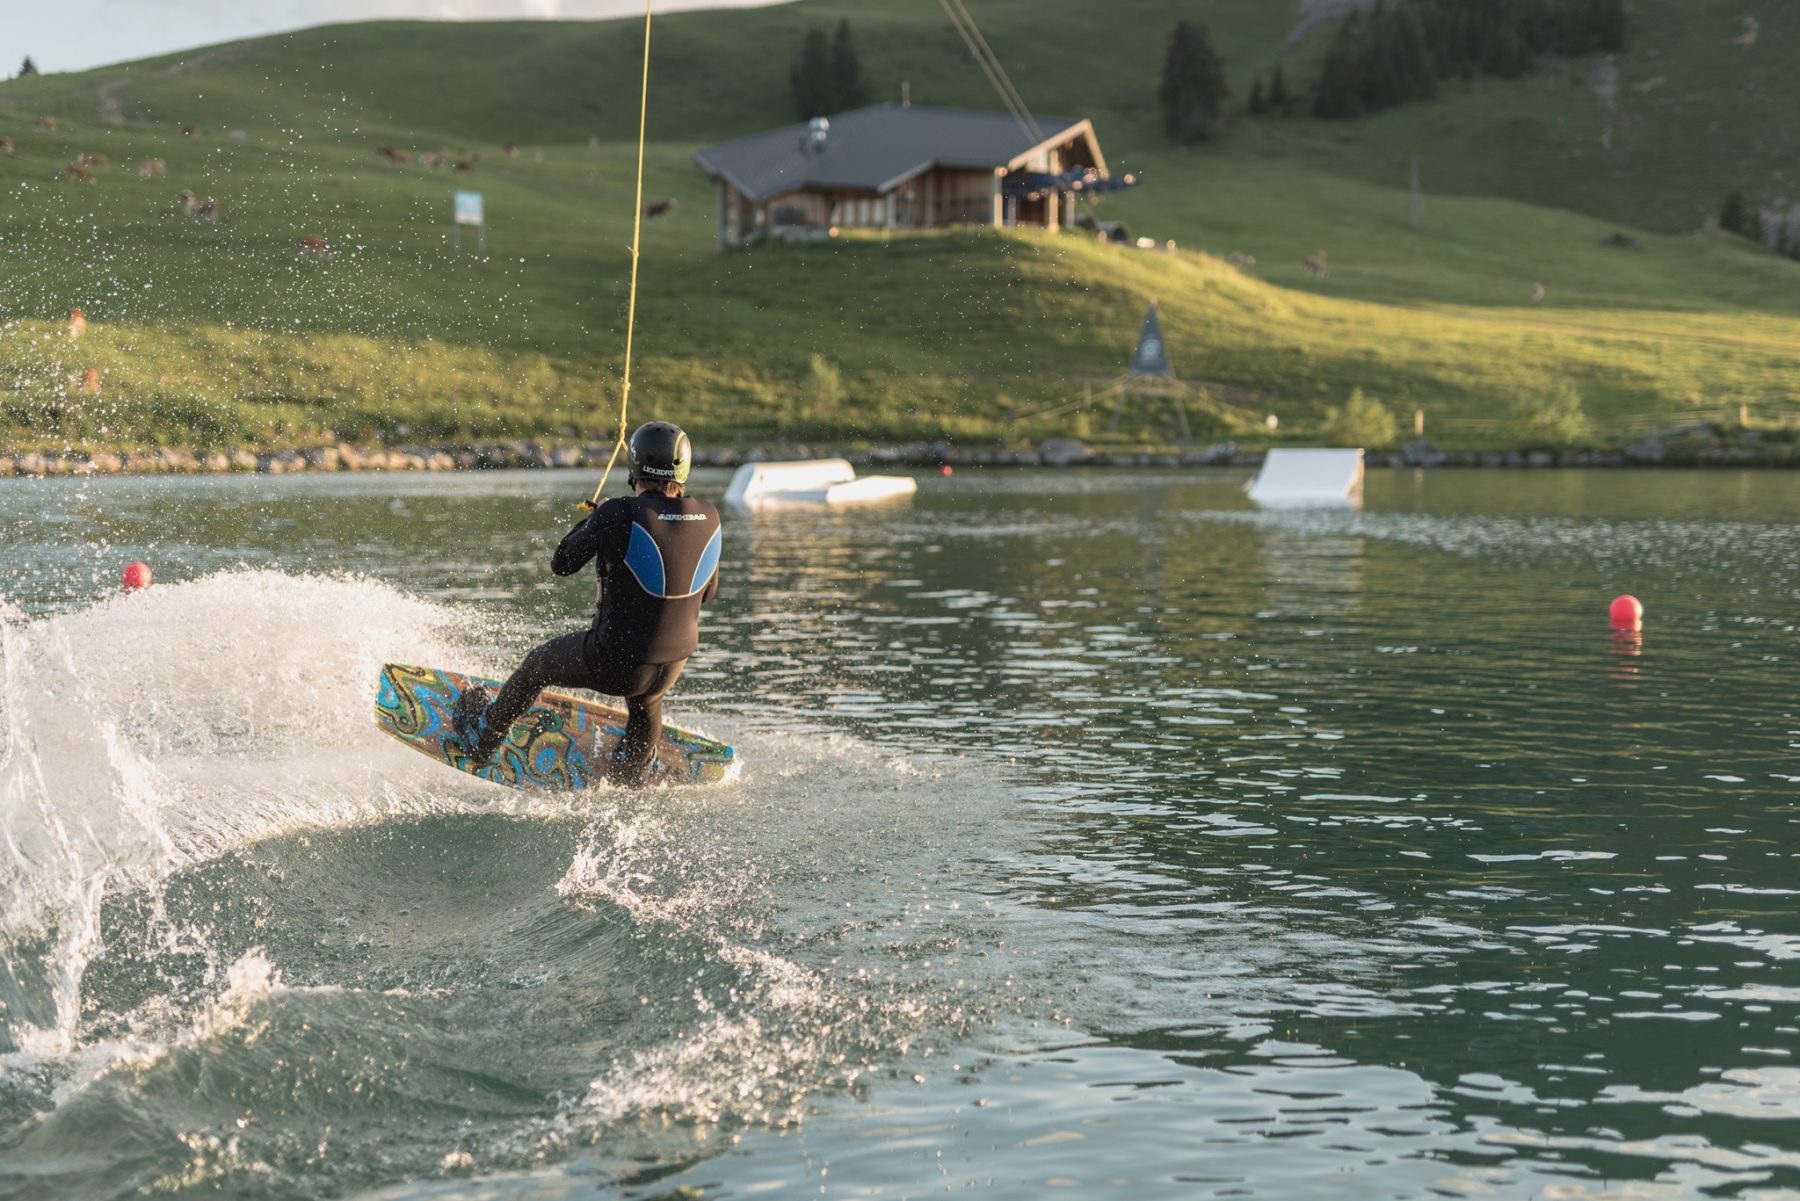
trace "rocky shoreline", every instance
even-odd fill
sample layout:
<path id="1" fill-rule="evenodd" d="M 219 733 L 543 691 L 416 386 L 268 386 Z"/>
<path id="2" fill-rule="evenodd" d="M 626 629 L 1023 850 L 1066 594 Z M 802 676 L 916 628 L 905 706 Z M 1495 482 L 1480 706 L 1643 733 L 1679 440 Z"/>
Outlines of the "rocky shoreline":
<path id="1" fill-rule="evenodd" d="M 202 451 L 171 448 L 140 450 L 0 453 L 0 477 L 54 477 L 131 474 L 284 474 L 352 471 L 437 471 L 604 467 L 612 451 L 611 444 L 554 444 L 540 439 L 434 445 L 358 446 L 347 444 L 301 449 L 268 450 L 239 446 Z M 1241 449 L 1231 442 L 1176 452 L 1123 452 L 1091 447 L 1074 439 L 1053 438 L 1024 449 L 966 447 L 941 441 L 845 452 L 828 446 L 791 445 L 726 447 L 696 454 L 697 465 L 731 468 L 745 462 L 842 456 L 863 467 L 939 467 L 943 466 L 1253 468 L 1262 463 L 1264 449 Z M 1399 450 L 1366 452 L 1366 465 L 1372 468 L 1512 468 L 1675 466 L 1800 468 L 1800 443 L 1787 439 L 1763 441 L 1752 431 L 1722 431 L 1714 427 L 1692 427 L 1646 438 L 1620 450 L 1446 451 L 1421 439 Z"/>

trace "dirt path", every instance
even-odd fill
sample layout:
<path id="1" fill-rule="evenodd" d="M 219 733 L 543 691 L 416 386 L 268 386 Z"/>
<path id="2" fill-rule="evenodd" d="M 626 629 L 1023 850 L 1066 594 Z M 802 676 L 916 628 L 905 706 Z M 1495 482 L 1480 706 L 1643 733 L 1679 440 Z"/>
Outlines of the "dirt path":
<path id="1" fill-rule="evenodd" d="M 125 120 L 123 107 L 115 91 L 129 83 L 129 79 L 124 77 L 102 82 L 96 89 L 96 119 L 102 124 L 110 125 L 123 124 Z"/>
<path id="2" fill-rule="evenodd" d="M 119 93 L 132 82 L 128 75 L 105 81 L 96 87 L 96 118 L 99 123 L 109 125 L 124 124 L 127 119 Z M 223 55 L 238 49 L 241 42 L 216 47 L 163 68 L 158 74 L 165 76 L 175 76 L 197 70 Z"/>

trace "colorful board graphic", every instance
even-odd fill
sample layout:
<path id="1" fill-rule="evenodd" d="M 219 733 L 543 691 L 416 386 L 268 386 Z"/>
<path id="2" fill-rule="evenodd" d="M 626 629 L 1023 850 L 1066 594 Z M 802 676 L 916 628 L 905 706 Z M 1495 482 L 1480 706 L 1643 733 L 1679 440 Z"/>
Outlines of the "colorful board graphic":
<path id="1" fill-rule="evenodd" d="M 534 705 L 512 726 L 500 751 L 487 763 L 474 766 L 455 735 L 453 718 L 459 697 L 472 686 L 497 691 L 500 682 L 427 667 L 387 664 L 381 669 L 375 706 L 377 726 L 413 749 L 484 780 L 527 791 L 562 791 L 580 789 L 604 779 L 612 752 L 622 738 L 626 714 L 621 710 L 554 690 L 543 691 Z M 733 779 L 740 765 L 731 746 L 667 724 L 650 770 L 650 783 L 718 783 Z"/>

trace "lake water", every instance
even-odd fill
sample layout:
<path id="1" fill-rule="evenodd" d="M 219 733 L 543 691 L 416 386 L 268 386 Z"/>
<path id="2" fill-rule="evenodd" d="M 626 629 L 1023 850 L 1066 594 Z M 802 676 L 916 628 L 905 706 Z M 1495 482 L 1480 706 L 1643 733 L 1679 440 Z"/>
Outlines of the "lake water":
<path id="1" fill-rule="evenodd" d="M 584 623 L 592 584 L 550 576 L 546 559 L 593 480 L 569 473 L 0 481 L 0 1198 L 172 1195 L 443 1201 L 682 1197 L 1774 1198 L 1800 1195 L 1800 481 L 1788 473 L 1373 473 L 1363 512 L 1254 512 L 1232 473 L 965 472 L 926 479 L 910 507 L 730 516 L 722 591 L 669 716 L 737 743 L 747 767 L 733 786 L 532 800 L 456 775 L 381 737 L 370 719 L 376 666 L 395 659 L 503 673 L 537 639 Z M 1648 607 L 1639 639 L 1607 629 L 1607 602 L 1628 590 Z M 149 593 L 118 596 L 119 568 L 142 557 L 158 572 Z"/>

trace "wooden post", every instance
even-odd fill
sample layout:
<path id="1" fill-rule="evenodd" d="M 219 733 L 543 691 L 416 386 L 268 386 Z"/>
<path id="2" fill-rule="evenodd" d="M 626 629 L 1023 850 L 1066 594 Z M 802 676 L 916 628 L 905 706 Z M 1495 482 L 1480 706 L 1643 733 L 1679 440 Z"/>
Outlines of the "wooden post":
<path id="1" fill-rule="evenodd" d="M 1425 417 L 1422 409 L 1415 409 L 1414 420 L 1414 432 L 1416 437 L 1423 437 L 1425 429 Z"/>
<path id="2" fill-rule="evenodd" d="M 1748 428 L 1748 404 L 1740 401 L 1738 419 L 1738 424 L 1740 428 Z"/>

